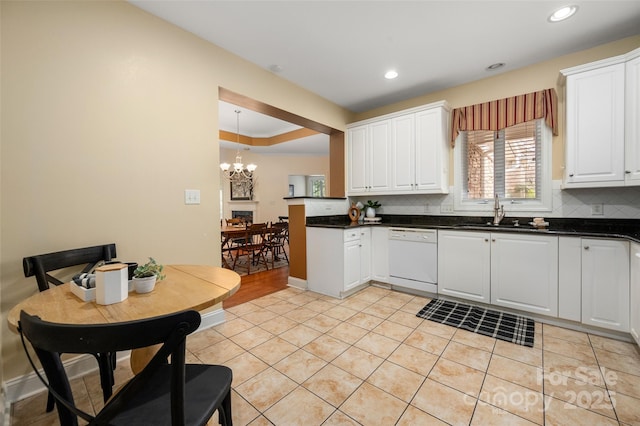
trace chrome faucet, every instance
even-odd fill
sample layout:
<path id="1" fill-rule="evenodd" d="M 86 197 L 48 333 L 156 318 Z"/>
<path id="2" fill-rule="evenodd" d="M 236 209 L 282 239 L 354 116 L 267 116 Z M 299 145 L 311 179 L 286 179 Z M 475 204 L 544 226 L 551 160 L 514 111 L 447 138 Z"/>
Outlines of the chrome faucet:
<path id="1" fill-rule="evenodd" d="M 494 214 L 493 225 L 496 226 L 500 224 L 501 220 L 505 217 L 504 206 L 505 205 L 500 205 L 499 200 L 498 194 L 496 192 L 494 199 Z"/>

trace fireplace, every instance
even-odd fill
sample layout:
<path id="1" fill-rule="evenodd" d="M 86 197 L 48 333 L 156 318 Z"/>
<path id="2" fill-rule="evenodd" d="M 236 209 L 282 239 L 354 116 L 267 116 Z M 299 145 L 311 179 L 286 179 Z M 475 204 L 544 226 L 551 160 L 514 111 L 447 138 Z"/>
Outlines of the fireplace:
<path id="1" fill-rule="evenodd" d="M 241 218 L 247 223 L 253 223 L 253 211 L 247 210 L 232 210 L 232 218 Z"/>

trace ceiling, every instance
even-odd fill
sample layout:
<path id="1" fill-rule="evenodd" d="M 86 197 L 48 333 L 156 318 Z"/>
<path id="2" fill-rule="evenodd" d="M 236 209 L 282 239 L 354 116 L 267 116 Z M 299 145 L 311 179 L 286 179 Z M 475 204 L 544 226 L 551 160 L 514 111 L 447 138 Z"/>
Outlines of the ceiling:
<path id="1" fill-rule="evenodd" d="M 361 112 L 534 64 L 546 60 L 640 33 L 640 1 L 593 0 L 557 1 L 538 0 L 466 1 L 325 1 L 302 0 L 294 1 L 128 0 L 133 4 L 286 79 L 354 112 Z M 552 24 L 546 19 L 554 10 L 568 4 L 578 5 L 578 12 L 566 21 Z M 400 76 L 393 80 L 386 80 L 383 76 L 388 69 L 396 69 Z M 486 71 L 487 66 L 500 62 L 507 64 L 498 70 Z M 252 125 L 248 118 L 241 118 L 241 133 Z M 231 125 L 235 129 L 235 116 Z"/>
<path id="2" fill-rule="evenodd" d="M 284 121 L 223 101 L 219 101 L 219 129 L 236 134 L 239 120 L 239 134 L 255 138 L 268 138 L 299 129 L 300 126 Z M 291 155 L 324 156 L 329 155 L 329 136 L 324 134 L 319 134 L 269 146 L 251 146 L 250 151 L 264 155 Z M 236 150 L 240 147 L 246 150 L 246 146 L 232 142 L 220 140 L 220 147 Z M 241 111 L 238 117 L 235 111 Z"/>

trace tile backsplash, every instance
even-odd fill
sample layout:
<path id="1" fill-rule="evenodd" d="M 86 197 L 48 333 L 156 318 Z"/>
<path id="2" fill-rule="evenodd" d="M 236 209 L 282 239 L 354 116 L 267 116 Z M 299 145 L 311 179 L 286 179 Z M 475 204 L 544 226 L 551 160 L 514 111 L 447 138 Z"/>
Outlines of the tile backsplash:
<path id="1" fill-rule="evenodd" d="M 559 181 L 554 181 L 552 192 L 552 212 L 518 212 L 517 216 L 533 216 L 579 218 L 601 218 L 640 219 L 640 187 L 601 188 L 561 190 Z M 397 195 L 358 197 L 350 197 L 353 202 L 361 201 L 365 204 L 367 199 L 374 199 L 379 201 L 383 206 L 377 210 L 381 214 L 434 215 L 477 216 L 477 213 L 463 212 L 448 212 L 447 208 L 453 206 L 454 202 L 453 193 L 455 188 L 451 187 L 449 194 L 433 195 Z"/>

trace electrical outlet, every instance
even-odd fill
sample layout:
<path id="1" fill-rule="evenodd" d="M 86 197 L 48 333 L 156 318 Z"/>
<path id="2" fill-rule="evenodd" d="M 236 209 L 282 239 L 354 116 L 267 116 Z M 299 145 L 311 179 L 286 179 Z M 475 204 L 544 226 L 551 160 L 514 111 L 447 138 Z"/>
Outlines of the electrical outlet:
<path id="1" fill-rule="evenodd" d="M 424 211 L 425 213 L 429 213 L 431 211 L 431 207 L 429 203 L 426 203 L 424 207 Z"/>
<path id="2" fill-rule="evenodd" d="M 603 215 L 604 213 L 604 208 L 602 203 L 597 203 L 599 204 L 591 204 L 591 214 L 594 215 Z"/>
<path id="3" fill-rule="evenodd" d="M 185 192 L 185 204 L 189 205 L 190 204 L 200 204 L 200 190 L 194 189 L 186 189 Z"/>
<path id="4" fill-rule="evenodd" d="M 441 214 L 442 213 L 453 213 L 453 205 L 449 204 L 442 204 L 440 207 Z"/>

